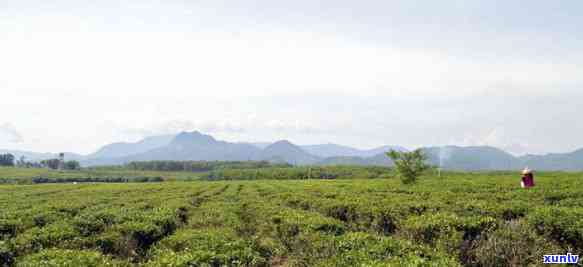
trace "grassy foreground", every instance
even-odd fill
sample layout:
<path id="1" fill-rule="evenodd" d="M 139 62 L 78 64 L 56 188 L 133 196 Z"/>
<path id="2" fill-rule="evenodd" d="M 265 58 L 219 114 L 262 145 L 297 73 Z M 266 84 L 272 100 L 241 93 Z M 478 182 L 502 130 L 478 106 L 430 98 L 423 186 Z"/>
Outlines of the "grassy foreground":
<path id="1" fill-rule="evenodd" d="M 542 266 L 543 254 L 581 254 L 583 250 L 583 191 L 581 174 L 550 173 L 537 176 L 537 188 L 526 190 L 519 188 L 519 176 L 500 173 L 484 174 L 449 174 L 445 177 L 422 177 L 416 185 L 402 186 L 397 179 L 220 181 L 214 182 L 174 182 L 139 184 L 78 184 L 0 185 L 0 266 L 461 266 Z"/>

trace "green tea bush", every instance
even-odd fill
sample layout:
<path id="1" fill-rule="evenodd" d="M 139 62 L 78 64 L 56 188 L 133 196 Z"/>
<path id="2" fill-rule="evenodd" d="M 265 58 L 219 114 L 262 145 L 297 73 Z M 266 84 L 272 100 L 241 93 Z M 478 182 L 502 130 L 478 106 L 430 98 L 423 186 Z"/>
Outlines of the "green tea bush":
<path id="1" fill-rule="evenodd" d="M 434 247 L 439 250 L 447 252 L 448 254 L 461 256 L 474 244 L 476 239 L 478 239 L 482 236 L 489 233 L 497 228 L 498 224 L 497 220 L 491 217 L 480 217 L 476 216 L 468 217 L 460 217 L 453 213 L 441 212 L 410 216 L 400 223 L 402 229 L 400 233 L 408 239 Z"/>
<path id="2" fill-rule="evenodd" d="M 464 256 L 464 261 L 466 265 L 491 267 L 500 266 L 530 266 L 539 265 L 544 255 L 552 255 L 561 254 L 565 252 L 552 243 L 537 235 L 531 227 L 522 221 L 510 221 L 492 232 L 481 236 L 474 245 L 474 249 L 469 250 L 469 255 Z"/>
<path id="3" fill-rule="evenodd" d="M 454 258 L 449 257 L 444 254 L 432 252 L 427 248 L 407 242 L 387 237 L 374 236 L 367 233 L 354 232 L 342 236 L 336 237 L 334 244 L 334 256 L 324 260 L 317 265 L 322 266 L 460 266 L 459 262 Z"/>
<path id="4" fill-rule="evenodd" d="M 315 166 L 307 167 L 288 167 L 284 168 L 278 167 L 270 167 L 258 169 L 219 169 L 211 171 L 208 174 L 202 175 L 202 179 L 209 180 L 291 180 L 314 179 L 337 179 L 360 178 L 365 178 L 369 179 L 374 178 L 386 177 L 390 175 L 390 169 L 385 167 L 342 166 Z"/>
<path id="5" fill-rule="evenodd" d="M 528 221 L 539 233 L 544 234 L 563 244 L 567 244 L 583 252 L 583 208 L 551 207 L 543 207 L 535 210 L 528 215 Z"/>
<path id="6" fill-rule="evenodd" d="M 11 238 L 16 236 L 17 232 L 18 232 L 21 225 L 22 225 L 22 221 L 21 221 L 17 219 L 6 219 L 0 218 L 0 240 Z"/>
<path id="7" fill-rule="evenodd" d="M 158 182 L 162 182 L 165 180 L 161 177 L 76 177 L 56 178 L 37 177 L 30 179 L 33 184 L 58 183 L 137 183 Z"/>
<path id="8" fill-rule="evenodd" d="M 267 260 L 259 253 L 254 248 L 254 243 L 237 238 L 235 234 L 231 231 L 223 229 L 209 229 L 207 230 L 183 230 L 161 241 L 153 250 L 151 254 L 151 259 L 145 266 L 267 266 Z"/>
<path id="9" fill-rule="evenodd" d="M 35 227 L 28 230 L 17 236 L 14 240 L 15 249 L 17 254 L 20 255 L 48 248 L 57 247 L 66 247 L 69 243 L 78 237 L 78 233 L 71 224 L 60 222 L 40 228 Z"/>
<path id="10" fill-rule="evenodd" d="M 0 241 L 0 266 L 12 266 L 15 262 L 15 258 L 14 249 L 10 246 L 12 245 L 4 241 Z"/>
<path id="11" fill-rule="evenodd" d="M 73 220 L 73 224 L 78 232 L 83 236 L 92 236 L 97 235 L 102 232 L 107 228 L 105 227 L 111 226 L 115 221 L 115 215 L 110 213 L 96 212 L 97 213 L 85 214 L 78 216 Z"/>
<path id="12" fill-rule="evenodd" d="M 248 173 L 259 181 L 204 181 L 156 183 L 0 185 L 0 266 L 43 266 L 41 261 L 63 266 L 80 265 L 185 266 L 459 266 L 512 266 L 537 265 L 541 254 L 581 254 L 583 210 L 577 201 L 583 201 L 579 174 L 537 175 L 537 187 L 525 191 L 517 186 L 515 174 L 501 173 L 446 173 L 441 177 L 426 176 L 413 185 L 402 185 L 398 179 L 340 179 L 378 177 L 373 169 L 333 166 L 320 169 L 315 167 L 242 169 L 233 169 L 223 172 L 233 178 L 246 178 Z M 336 175 L 338 179 L 305 179 L 320 177 L 319 170 Z M 286 180 L 297 175 L 302 179 Z"/>
<path id="13" fill-rule="evenodd" d="M 47 250 L 44 250 L 38 253 L 29 255 L 23 258 L 16 266 L 19 267 L 32 267 L 36 266 L 51 267 L 60 267 L 79 266 L 90 267 L 113 266 L 129 266 L 128 264 L 124 264 L 113 260 L 109 257 L 103 255 L 98 252 L 94 251 L 66 250 L 54 249 Z"/>
<path id="14" fill-rule="evenodd" d="M 146 253 L 150 246 L 165 236 L 166 233 L 158 226 L 147 222 L 137 221 L 135 222 L 127 222 L 119 226 L 116 226 L 115 230 L 120 232 L 122 239 L 113 241 L 114 244 L 118 244 L 118 250 L 121 251 L 129 250 L 127 254 L 141 257 Z M 127 250 L 123 248 L 127 246 Z"/>
<path id="15" fill-rule="evenodd" d="M 463 232 L 459 231 L 461 219 L 455 215 L 450 213 L 437 213 L 435 214 L 426 214 L 410 217 L 401 223 L 404 233 L 408 238 L 424 244 L 431 245 L 449 252 L 455 251 L 461 244 L 463 240 Z"/>
<path id="16" fill-rule="evenodd" d="M 65 219 L 67 216 L 61 212 L 44 210 L 46 211 L 39 211 L 37 214 L 36 213 L 32 219 L 34 226 L 40 227 L 41 228 L 52 223 Z"/>
<path id="17" fill-rule="evenodd" d="M 342 234 L 345 230 L 341 222 L 331 218 L 324 217 L 319 214 L 289 209 L 282 209 L 278 214 L 272 217 L 272 221 L 278 226 L 278 229 L 282 229 L 282 234 L 291 236 L 297 234 L 301 230 L 318 231 L 333 234 Z"/>

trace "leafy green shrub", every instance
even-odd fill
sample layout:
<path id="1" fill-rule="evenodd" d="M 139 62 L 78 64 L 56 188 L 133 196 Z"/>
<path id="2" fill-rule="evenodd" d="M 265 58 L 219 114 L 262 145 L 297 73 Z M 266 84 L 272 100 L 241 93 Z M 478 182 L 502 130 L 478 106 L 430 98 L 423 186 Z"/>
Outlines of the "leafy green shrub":
<path id="1" fill-rule="evenodd" d="M 108 229 L 96 239 L 96 246 L 100 248 L 102 252 L 109 253 L 125 257 L 137 259 L 145 256 L 147 252 L 153 244 L 165 237 L 173 233 L 184 218 L 181 218 L 181 209 L 174 210 L 171 208 L 156 208 L 150 212 L 139 216 L 134 214 L 132 220 L 126 220 L 118 224 L 107 226 L 115 220 L 106 214 L 102 214 L 95 219 L 93 224 L 86 220 L 77 221 L 77 225 L 78 229 L 82 229 L 82 233 L 90 233 L 90 235 L 97 235 L 105 229 Z"/>
<path id="2" fill-rule="evenodd" d="M 434 246 L 439 249 L 443 249 L 449 253 L 456 254 L 461 252 L 460 247 L 465 243 L 471 243 L 485 233 L 492 231 L 497 227 L 497 222 L 494 218 L 488 217 L 459 217 L 452 213 L 437 212 L 439 213 L 424 214 L 419 216 L 412 216 L 403 221 L 402 225 L 404 233 L 413 240 Z"/>
<path id="3" fill-rule="evenodd" d="M 530 207 L 527 202 L 521 201 L 513 201 L 509 203 L 505 203 L 504 205 L 491 205 L 493 206 L 498 207 L 502 206 L 500 208 L 503 219 L 508 221 L 523 218 L 528 212 L 530 208 Z"/>
<path id="4" fill-rule="evenodd" d="M 164 236 L 160 228 L 155 225 L 148 222 L 141 222 L 137 221 L 135 222 L 127 222 L 121 225 L 116 229 L 122 234 L 123 238 L 122 240 L 116 240 L 114 243 L 118 245 L 118 249 L 121 251 L 130 251 L 126 254 L 135 255 L 144 255 L 150 247 L 153 244 Z M 127 246 L 127 248 L 123 248 L 123 246 Z"/>
<path id="5" fill-rule="evenodd" d="M 113 266 L 125 266 L 125 265 L 99 253 L 94 251 L 67 250 L 53 249 L 48 249 L 35 254 L 29 255 L 25 257 L 17 263 L 16 267 L 30 267 L 34 266 L 53 267 L 60 267 L 79 266 L 90 267 Z"/>
<path id="6" fill-rule="evenodd" d="M 333 256 L 320 262 L 318 265 L 323 266 L 459 266 L 460 264 L 453 258 L 437 252 L 430 252 L 430 250 L 421 246 L 389 237 L 383 237 L 375 236 L 367 233 L 354 232 L 336 237 L 333 247 Z"/>
<path id="7" fill-rule="evenodd" d="M 20 226 L 22 223 L 20 220 L 16 219 L 4 219 L 0 218 L 0 240 L 6 238 L 11 238 L 15 236 L 19 230 Z"/>
<path id="8" fill-rule="evenodd" d="M 529 222 L 540 234 L 545 234 L 562 244 L 572 246 L 581 250 L 583 250 L 583 208 L 550 207 L 542 207 L 535 210 L 527 216 Z"/>
<path id="9" fill-rule="evenodd" d="M 14 239 L 15 249 L 19 255 L 38 250 L 55 247 L 66 247 L 68 242 L 74 240 L 78 234 L 75 230 L 72 225 L 62 222 L 59 223 L 52 224 L 42 228 L 33 228 L 26 231 L 19 235 Z"/>
<path id="10" fill-rule="evenodd" d="M 307 212 L 289 209 L 283 209 L 275 216 L 272 219 L 281 230 L 282 228 L 282 233 L 288 233 L 291 235 L 301 230 L 306 231 L 315 231 L 338 235 L 344 233 L 345 230 L 343 225 L 340 221 L 322 216 L 316 213 Z"/>
<path id="11" fill-rule="evenodd" d="M 319 205 L 317 209 L 321 209 L 326 215 L 344 222 L 352 231 L 367 231 L 372 230 L 386 235 L 393 234 L 397 229 L 397 220 L 390 210 L 387 210 L 383 208 L 376 208 L 360 201 L 336 200 L 315 201 L 310 199 L 306 199 L 305 202 L 312 202 L 312 205 Z"/>
<path id="12" fill-rule="evenodd" d="M 32 218 L 34 226 L 41 227 L 41 228 L 45 226 L 63 219 L 67 216 L 66 215 L 62 213 L 53 211 L 41 211 L 37 214 L 33 216 L 35 217 Z"/>
<path id="13" fill-rule="evenodd" d="M 440 249 L 450 252 L 457 250 L 457 247 L 463 242 L 463 233 L 458 230 L 460 223 L 460 218 L 453 214 L 447 213 L 438 213 L 434 214 L 425 214 L 418 216 L 411 216 L 402 223 L 403 230 L 410 239 L 426 244 L 438 247 Z"/>
<path id="14" fill-rule="evenodd" d="M 266 266 L 267 262 L 264 256 L 254 249 L 255 245 L 247 241 L 237 238 L 235 234 L 231 231 L 216 229 L 209 229 L 205 230 L 182 230 L 163 240 L 152 250 L 151 260 L 145 266 Z"/>
<path id="15" fill-rule="evenodd" d="M 113 214 L 101 212 L 98 212 L 90 214 L 86 214 L 77 217 L 73 220 L 73 224 L 82 236 L 93 236 L 98 234 L 105 230 L 106 227 L 114 223 L 115 217 Z"/>
<path id="16" fill-rule="evenodd" d="M 14 264 L 15 260 L 15 256 L 13 250 L 8 243 L 4 241 L 0 241 L 0 266 L 11 266 Z"/>
<path id="17" fill-rule="evenodd" d="M 273 234 L 276 239 L 283 247 L 285 251 L 303 254 L 311 253 L 309 248 L 315 242 L 314 237 L 318 237 L 340 235 L 345 232 L 345 228 L 341 222 L 335 219 L 323 216 L 317 213 L 284 208 L 274 212 L 271 218 L 271 224 L 274 225 Z"/>
<path id="18" fill-rule="evenodd" d="M 337 179 L 360 178 L 378 178 L 382 176 L 386 176 L 391 170 L 385 167 L 363 166 L 312 166 L 308 167 L 270 167 L 255 169 L 219 169 L 213 170 L 201 177 L 206 180 L 292 180 L 315 179 Z"/>
<path id="19" fill-rule="evenodd" d="M 466 265 L 486 266 L 527 266 L 540 264 L 543 255 L 553 255 L 562 253 L 561 249 L 536 234 L 526 223 L 519 221 L 510 221 L 496 230 L 480 237 L 473 249 L 469 250 L 464 259 Z"/>
<path id="20" fill-rule="evenodd" d="M 95 245 L 102 253 L 107 254 L 116 255 L 125 258 L 130 258 L 136 256 L 135 248 L 136 250 L 135 244 L 130 242 L 126 237 L 119 232 L 114 230 L 110 230 L 103 233 L 96 237 Z"/>

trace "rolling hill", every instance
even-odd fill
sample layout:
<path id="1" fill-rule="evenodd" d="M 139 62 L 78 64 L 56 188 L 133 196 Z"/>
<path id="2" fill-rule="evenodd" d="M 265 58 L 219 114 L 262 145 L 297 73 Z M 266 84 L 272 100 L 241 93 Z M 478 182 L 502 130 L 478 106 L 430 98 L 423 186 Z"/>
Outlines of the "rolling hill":
<path id="1" fill-rule="evenodd" d="M 168 144 L 173 140 L 175 136 L 171 135 L 166 135 L 162 136 L 154 136 L 145 138 L 142 140 L 134 143 L 122 142 L 109 144 L 104 146 L 97 151 L 85 157 L 92 159 L 117 158 L 129 156 L 145 152 L 157 148 L 162 147 Z"/>
<path id="2" fill-rule="evenodd" d="M 260 149 L 248 144 L 231 143 L 217 140 L 214 137 L 196 131 L 192 132 L 183 132 L 177 135 L 168 145 L 127 157 L 122 158 L 126 162 L 133 161 L 156 160 L 210 160 L 255 160 L 259 159 L 259 155 Z"/>
<path id="3" fill-rule="evenodd" d="M 539 155 L 527 155 L 519 158 L 524 165 L 531 168 L 549 170 L 568 170 L 570 171 L 583 170 L 583 149 L 580 149 L 570 153 L 555 154 Z"/>
<path id="4" fill-rule="evenodd" d="M 523 167 L 521 160 L 502 150 L 493 147 L 483 146 L 462 147 L 454 146 L 446 146 L 442 147 L 432 147 L 424 149 L 428 158 L 430 163 L 435 166 L 440 166 L 445 169 L 454 170 L 472 170 L 476 171 L 495 170 L 515 170 Z"/>
<path id="5" fill-rule="evenodd" d="M 177 135 L 147 137 L 136 143 L 115 143 L 107 145 L 95 152 L 86 156 L 66 152 L 66 160 L 80 160 L 83 166 L 114 165 L 124 164 L 133 161 L 166 160 L 225 161 L 267 160 L 273 162 L 283 162 L 298 165 L 367 165 L 392 166 L 392 162 L 384 153 L 392 149 L 403 151 L 407 149 L 397 146 L 385 146 L 373 149 L 359 149 L 330 143 L 300 146 L 286 140 L 269 143 L 237 143 L 218 140 L 209 135 L 195 131 L 193 132 L 183 132 Z M 422 148 L 427 154 L 429 163 L 435 166 L 440 166 L 444 169 L 477 171 L 496 170 L 517 170 L 528 166 L 536 170 L 550 170 L 579 171 L 583 170 L 583 149 L 568 153 L 540 155 L 530 155 L 517 157 L 497 148 L 485 146 L 462 147 L 458 146 L 443 146 Z M 12 150 L 0 150 L 0 153 L 12 153 L 17 157 L 24 156 L 27 160 L 36 161 L 57 157 L 56 153 L 40 153 Z"/>
<path id="6" fill-rule="evenodd" d="M 311 154 L 299 147 L 286 140 L 282 140 L 274 143 L 268 146 L 260 152 L 260 156 L 262 160 L 267 160 L 271 161 L 276 160 L 282 160 L 288 163 L 299 165 L 307 165 L 316 163 L 320 160 L 318 157 Z"/>

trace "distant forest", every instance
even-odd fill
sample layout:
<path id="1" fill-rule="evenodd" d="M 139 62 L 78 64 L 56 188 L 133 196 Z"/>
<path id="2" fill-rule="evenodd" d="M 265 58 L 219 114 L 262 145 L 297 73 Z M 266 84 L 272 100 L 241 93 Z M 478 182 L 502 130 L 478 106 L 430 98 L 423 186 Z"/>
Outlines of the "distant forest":
<path id="1" fill-rule="evenodd" d="M 201 172 L 205 172 L 223 169 L 249 169 L 272 168 L 281 168 L 292 167 L 292 165 L 287 163 L 271 163 L 267 161 L 142 161 L 138 162 L 131 162 L 125 165 L 124 167 L 132 170 L 149 171 L 178 171 Z"/>

